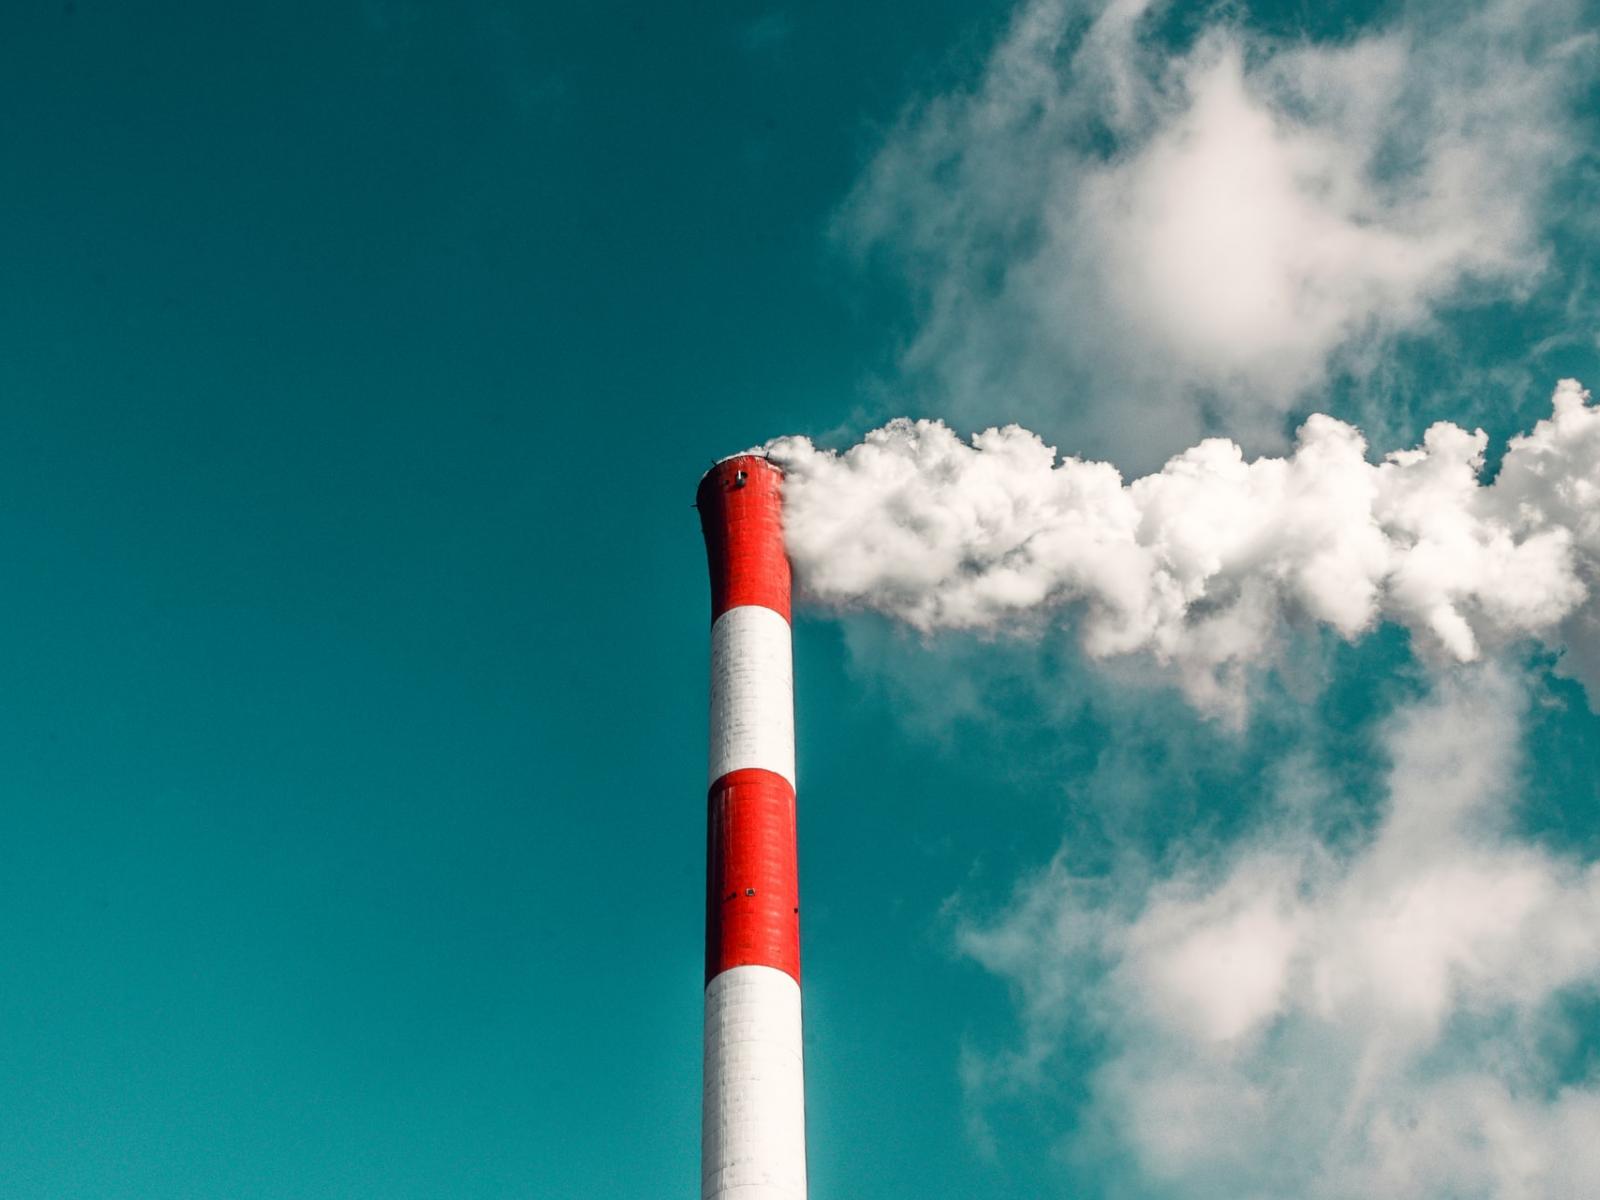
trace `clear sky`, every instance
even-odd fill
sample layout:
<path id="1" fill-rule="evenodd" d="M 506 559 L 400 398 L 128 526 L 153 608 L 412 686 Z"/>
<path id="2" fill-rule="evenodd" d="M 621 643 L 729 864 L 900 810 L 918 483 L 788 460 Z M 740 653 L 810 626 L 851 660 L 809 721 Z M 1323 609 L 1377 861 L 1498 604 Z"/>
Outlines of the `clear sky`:
<path id="1" fill-rule="evenodd" d="M 785 433 L 840 447 L 892 415 L 943 417 L 963 431 L 1020 420 L 1059 446 L 1146 472 L 1205 433 L 1275 454 L 1310 411 L 1362 422 L 1377 453 L 1413 445 L 1434 418 L 1506 436 L 1547 415 L 1558 378 L 1600 382 L 1594 323 L 1595 14 L 1566 0 L 1456 5 L 1153 5 L 1119 34 L 1094 5 L 980 3 L 527 5 L 403 0 L 213 6 L 61 0 L 0 11 L 0 549 L 8 565 L 0 637 L 0 963 L 0 1196 L 22 1200 L 692 1197 L 698 1182 L 707 588 L 692 491 L 710 460 Z M 1350 639 L 1299 630 L 1248 677 L 1243 721 L 1199 708 L 1150 661 L 1087 662 L 1068 622 L 1025 636 L 909 635 L 884 619 L 807 609 L 795 619 L 811 1194 L 899 1198 L 1305 1195 L 1308 1163 L 1359 1195 L 1346 1160 L 1404 1128 L 1440 1162 L 1459 1144 L 1511 1148 L 1456 1179 L 1395 1155 L 1392 1196 L 1512 1196 L 1515 1151 L 1545 1193 L 1594 1100 L 1600 958 L 1575 932 L 1554 975 L 1508 954 L 1521 925 L 1451 927 L 1414 1022 L 1391 1017 L 1368 952 L 1407 956 L 1429 936 L 1345 940 L 1392 815 L 1432 776 L 1498 814 L 1464 834 L 1505 912 L 1588 911 L 1600 841 L 1600 725 L 1553 643 L 1511 646 L 1477 673 L 1437 675 L 1395 626 Z M 1317 928 L 1276 992 L 1241 1014 L 1193 956 L 1262 985 L 1248 948 Z M 1242 1126 L 1237 1159 L 1193 1149 L 1246 1108 L 1334 1132 L 1270 1154 L 1271 1121 Z M 1198 1033 L 1170 1014 L 1117 1019 L 1141 970 L 1151 990 L 1216 1018 Z M 1367 1080 L 1298 1088 L 1352 1046 L 1372 1063 Z M 1304 853 L 1301 866 L 1252 893 L 1257 865 Z M 1355 979 L 1354 1018 L 1315 979 Z"/>

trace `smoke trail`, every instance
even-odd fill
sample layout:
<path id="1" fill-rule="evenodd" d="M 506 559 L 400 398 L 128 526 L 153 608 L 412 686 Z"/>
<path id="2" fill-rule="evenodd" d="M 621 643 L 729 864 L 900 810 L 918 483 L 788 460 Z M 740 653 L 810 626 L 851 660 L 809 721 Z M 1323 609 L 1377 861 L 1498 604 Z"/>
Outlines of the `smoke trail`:
<path id="1" fill-rule="evenodd" d="M 1429 428 L 1420 447 L 1368 462 L 1366 441 L 1355 427 L 1321 414 L 1306 420 L 1289 455 L 1248 460 L 1232 441 L 1210 438 L 1170 460 L 1159 472 L 1126 483 L 1111 464 L 1058 457 L 1039 437 L 1017 426 L 986 430 L 966 442 L 940 421 L 894 420 L 843 453 L 819 449 L 803 436 L 776 439 L 766 449 L 786 470 L 786 539 L 803 595 L 823 607 L 879 611 L 923 631 L 1025 629 L 1064 612 L 1076 622 L 1085 652 L 1094 658 L 1143 653 L 1175 668 L 1190 699 L 1210 712 L 1239 714 L 1243 670 L 1269 660 L 1291 624 L 1315 620 L 1351 640 L 1381 621 L 1406 626 L 1426 658 L 1464 663 L 1514 639 L 1531 637 L 1559 647 L 1586 612 L 1600 560 L 1600 411 L 1577 382 L 1566 379 L 1555 389 L 1553 415 L 1513 440 L 1492 483 L 1482 481 L 1487 436 L 1444 422 Z"/>

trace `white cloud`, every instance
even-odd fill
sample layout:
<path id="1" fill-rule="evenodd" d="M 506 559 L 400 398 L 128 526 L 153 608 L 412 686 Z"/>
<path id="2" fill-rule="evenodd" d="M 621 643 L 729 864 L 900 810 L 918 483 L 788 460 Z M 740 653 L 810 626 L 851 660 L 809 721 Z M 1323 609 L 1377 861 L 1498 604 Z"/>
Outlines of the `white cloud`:
<path id="1" fill-rule="evenodd" d="M 1524 697 L 1521 681 L 1492 666 L 1456 672 L 1433 696 L 1392 719 L 1384 742 L 1391 762 L 1386 809 L 1370 837 L 1351 850 L 1315 837 L 1293 807 L 1218 864 L 1192 866 L 1152 882 L 1132 879 L 1111 891 L 1071 878 L 1059 864 L 1024 885 L 1000 919 L 962 928 L 963 950 L 1012 983 L 1021 999 L 1024 1036 L 1018 1051 L 970 1063 L 966 1076 L 980 1107 L 999 1086 L 1027 1087 L 1048 1076 L 1064 1031 L 1072 1024 L 1108 1047 L 1090 1085 L 1092 1120 L 1078 1123 L 1076 1151 L 1132 1164 L 1139 1178 L 1191 1197 L 1298 1196 L 1321 1200 L 1367 1197 L 1572 1198 L 1600 1195 L 1600 1158 L 1591 1135 L 1600 1109 L 1600 1079 L 1561 1083 L 1541 1040 L 1560 1026 L 1562 998 L 1600 986 L 1600 867 L 1526 844 L 1512 831 L 1512 794 Z"/>
<path id="2" fill-rule="evenodd" d="M 1198 1040 L 1223 1044 L 1244 1036 L 1280 1011 L 1287 991 L 1292 956 L 1306 934 L 1305 915 L 1291 888 L 1297 875 L 1269 857 L 1244 864 L 1218 889 L 1193 893 L 1187 883 L 1154 896 L 1138 924 L 1130 930 L 1121 985 L 1148 1005 L 1157 1019 L 1181 1028 Z"/>
<path id="3" fill-rule="evenodd" d="M 1015 417 L 1145 475 L 1129 480 L 1107 462 L 1057 458 L 1047 439 L 1010 424 L 964 440 L 940 422 L 895 421 L 839 455 L 789 437 L 768 447 L 786 468 L 786 538 L 803 593 L 827 607 L 880 612 L 923 632 L 1073 630 L 1109 690 L 1166 669 L 1201 710 L 1241 723 L 1254 673 L 1276 665 L 1290 688 L 1308 625 L 1354 640 L 1383 621 L 1408 629 L 1433 693 L 1388 721 L 1386 800 L 1371 826 L 1329 818 L 1357 807 L 1333 780 L 1287 775 L 1277 815 L 1230 846 L 1178 836 L 1158 861 L 1109 832 L 1117 870 L 1079 878 L 1061 860 L 1022 885 L 1000 915 L 961 927 L 961 949 L 1013 988 L 1021 1029 L 1014 1048 L 962 1058 L 977 1137 L 997 1150 L 1006 1132 L 985 1107 L 1026 1094 L 1088 1096 L 1064 1122 L 1068 1159 L 1128 1168 L 1126 1194 L 1210 1198 L 1574 1200 L 1600 1195 L 1600 1079 L 1566 1074 L 1567 1002 L 1600 989 L 1600 866 L 1521 838 L 1514 825 L 1524 681 L 1495 664 L 1529 638 L 1554 648 L 1600 706 L 1600 412 L 1570 380 L 1557 387 L 1552 416 L 1512 444 L 1488 482 L 1484 433 L 1436 423 L 1417 447 L 1371 460 L 1360 430 L 1314 415 L 1280 453 L 1290 414 L 1340 403 L 1329 382 L 1405 372 L 1388 351 L 1458 305 L 1522 300 L 1544 285 L 1585 296 L 1580 269 L 1551 259 L 1555 198 L 1582 143 L 1570 106 L 1595 80 L 1596 40 L 1584 0 L 1421 0 L 1338 42 L 1274 41 L 1230 18 L 1202 26 L 1174 56 L 1160 0 L 1025 0 L 974 86 L 914 105 L 884 142 L 838 218 L 843 240 L 905 275 L 919 306 L 902 373 L 905 392 L 966 426 Z M 1162 798 L 1116 792 L 1104 804 L 1140 831 L 1163 820 Z M 971 720 L 985 698 L 970 678 L 922 689 Z M 1368 424 L 1380 438 L 1408 424 L 1388 396 Z M 1100 1056 L 1090 1078 L 1052 1089 L 1088 1045 Z"/>
<path id="4" fill-rule="evenodd" d="M 1336 366 L 1361 367 L 1397 333 L 1424 328 L 1438 307 L 1488 283 L 1496 299 L 1528 288 L 1546 264 L 1540 219 L 1548 190 L 1574 150 L 1568 97 L 1594 67 L 1577 0 L 1489 0 L 1485 3 L 1412 6 L 1409 21 L 1336 44 L 1275 43 L 1230 24 L 1213 25 L 1177 60 L 1158 54 L 1147 33 L 1161 4 L 1132 0 L 1097 5 L 1039 0 L 1023 5 L 973 90 L 940 97 L 910 111 L 881 149 L 840 216 L 843 235 L 865 253 L 882 252 L 905 273 L 921 300 L 920 326 L 903 363 L 922 394 L 959 419 L 992 420 L 997 411 L 1030 417 L 1085 447 L 1142 466 L 1205 432 L 1208 412 L 1245 440 L 1276 439 L 1282 417 Z"/>
<path id="5" fill-rule="evenodd" d="M 883 612 L 920 630 L 1029 628 L 1067 609 L 1091 658 L 1139 654 L 1172 667 L 1189 697 L 1205 710 L 1242 720 L 1246 671 L 1272 662 L 1295 622 L 1317 621 L 1352 639 L 1382 620 L 1407 626 L 1424 654 L 1439 662 L 1468 662 L 1522 637 L 1576 645 L 1575 669 L 1587 673 L 1594 658 L 1592 589 L 1600 566 L 1600 412 L 1570 380 L 1556 390 L 1553 416 L 1511 444 L 1495 481 L 1482 482 L 1486 435 L 1441 422 L 1428 430 L 1422 446 L 1370 463 L 1359 431 L 1323 415 L 1307 420 L 1290 455 L 1247 460 L 1236 443 L 1211 438 L 1173 458 L 1159 472 L 1127 483 L 1110 464 L 1057 458 L 1038 437 L 1015 426 L 988 430 L 965 442 L 940 422 L 893 421 L 842 453 L 818 450 L 806 438 L 779 438 L 768 450 L 784 467 L 786 543 L 803 592 L 813 603 Z M 1600 696 L 1600 677 L 1590 673 L 1591 696 Z"/>

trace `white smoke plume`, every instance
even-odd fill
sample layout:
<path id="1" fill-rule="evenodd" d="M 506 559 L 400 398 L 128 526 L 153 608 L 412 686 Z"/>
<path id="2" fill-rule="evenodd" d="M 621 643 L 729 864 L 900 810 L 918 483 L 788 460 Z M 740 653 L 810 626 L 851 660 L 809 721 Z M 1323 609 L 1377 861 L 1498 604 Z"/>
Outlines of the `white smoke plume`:
<path id="1" fill-rule="evenodd" d="M 1478 363 L 1469 352 L 1411 365 L 1399 348 L 1482 302 L 1510 305 L 1539 334 L 1580 340 L 1592 272 L 1562 232 L 1584 227 L 1592 130 L 1580 115 L 1600 60 L 1590 0 L 1408 0 L 1332 37 L 1280 37 L 1252 21 L 1248 4 L 1174 6 L 1165 0 L 1026 0 L 967 84 L 909 105 L 866 167 L 835 224 L 843 245 L 905 281 L 914 309 L 899 363 L 900 393 L 968 428 L 1020 418 L 969 439 L 937 421 L 893 421 L 841 453 L 782 437 L 767 449 L 786 469 L 786 539 L 803 599 L 835 611 L 879 612 L 927 635 L 1072 630 L 1089 658 L 1167 669 L 1202 713 L 1242 725 L 1257 674 L 1302 672 L 1307 630 L 1353 640 L 1383 624 L 1403 627 L 1428 670 L 1424 695 L 1385 718 L 1375 748 L 1390 766 L 1376 809 L 1346 765 L 1318 754 L 1309 713 L 1272 765 L 1283 784 L 1267 810 L 1217 834 L 1190 827 L 1187 812 L 1141 770 L 1121 771 L 1122 722 L 1113 705 L 1097 750 L 1093 793 L 1075 805 L 1059 855 L 1019 883 L 999 912 L 958 896 L 958 949 L 1007 984 L 1021 1038 L 1010 1051 L 966 1047 L 961 1068 L 981 1148 L 987 1118 L 1023 1096 L 1057 1107 L 1052 1157 L 1087 1167 L 1061 1194 L 1306 1200 L 1600 1197 L 1600 1083 L 1581 1015 L 1600 996 L 1600 868 L 1580 840 L 1534 839 L 1519 822 L 1534 751 L 1534 714 L 1562 702 L 1512 665 L 1531 644 L 1560 654 L 1558 670 L 1577 676 L 1600 711 L 1600 411 L 1575 381 L 1557 387 L 1551 416 L 1501 450 L 1471 425 L 1484 408 L 1449 408 Z M 1474 418 L 1433 425 L 1415 448 L 1376 455 L 1355 426 L 1312 415 L 1285 449 L 1289 415 L 1333 406 L 1357 414 L 1379 447 L 1407 444 L 1421 426 L 1408 405 Z M 1161 706 L 1173 778 L 1190 777 L 1197 731 Z M 917 669 L 923 691 L 962 692 L 968 715 L 985 701 L 971 680 Z M 1131 799 L 1164 831 L 1151 846 L 1128 834 L 1118 815 Z M 1078 844 L 1098 820 L 1115 852 L 1115 871 Z M 1537 376 L 1538 359 L 1502 366 L 1519 387 Z M 1546 330 L 1537 315 L 1554 294 L 1571 296 Z"/>
<path id="2" fill-rule="evenodd" d="M 987 430 L 966 441 L 939 421 L 894 420 L 843 453 L 820 449 L 801 436 L 776 439 L 766 450 L 785 470 L 785 537 L 803 597 L 834 610 L 875 610 L 922 630 L 1015 630 L 1065 615 L 1075 622 L 1088 656 L 1145 655 L 1174 668 L 1188 697 L 1207 711 L 1239 719 L 1250 668 L 1270 663 L 1294 625 L 1320 622 L 1350 640 L 1382 621 L 1403 625 L 1429 661 L 1465 663 L 1518 639 L 1535 638 L 1555 648 L 1577 641 L 1576 661 L 1584 667 L 1594 582 L 1600 578 L 1600 411 L 1576 381 L 1558 385 L 1551 416 L 1511 442 L 1495 477 L 1484 480 L 1487 435 L 1442 422 L 1429 428 L 1421 446 L 1371 461 L 1359 430 L 1321 414 L 1303 423 L 1291 454 L 1248 460 L 1232 441 L 1210 438 L 1171 459 L 1159 472 L 1126 482 L 1113 465 L 1066 457 L 1017 425 Z"/>

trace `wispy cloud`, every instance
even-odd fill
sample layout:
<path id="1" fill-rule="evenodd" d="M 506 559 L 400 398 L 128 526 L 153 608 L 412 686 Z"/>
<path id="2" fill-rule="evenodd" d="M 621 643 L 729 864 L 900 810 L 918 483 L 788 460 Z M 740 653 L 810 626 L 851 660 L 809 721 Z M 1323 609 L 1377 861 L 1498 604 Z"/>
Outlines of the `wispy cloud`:
<path id="1" fill-rule="evenodd" d="M 1559 385 L 1552 414 L 1487 470 L 1488 438 L 1469 427 L 1435 423 L 1417 448 L 1375 456 L 1355 425 L 1323 415 L 1341 383 L 1364 382 L 1379 436 L 1403 428 L 1401 358 L 1473 304 L 1540 302 L 1552 313 L 1534 357 L 1591 339 L 1588 267 L 1561 257 L 1585 222 L 1571 196 L 1593 186 L 1592 152 L 1573 106 L 1596 81 L 1596 39 L 1584 0 L 1420 0 L 1339 41 L 1290 41 L 1253 31 L 1226 5 L 1189 28 L 1153 0 L 1026 0 L 972 87 L 912 105 L 883 143 L 837 219 L 844 243 L 908 281 L 918 312 L 899 383 L 920 408 L 987 431 L 967 440 L 939 421 L 894 421 L 839 455 L 792 437 L 769 445 L 788 470 L 786 535 L 803 591 L 824 606 L 881 613 L 963 651 L 946 673 L 919 664 L 914 685 L 925 720 L 984 721 L 984 637 L 1044 629 L 1051 654 L 1069 633 L 1096 664 L 1082 697 L 1042 697 L 1035 724 L 1109 722 L 1103 742 L 1067 764 L 1076 807 L 1062 852 L 1001 904 L 958 898 L 960 951 L 1011 986 L 1019 1030 L 1005 1050 L 967 1048 L 960 1063 L 979 1151 L 1000 1152 L 1005 1106 L 1035 1097 L 1102 1195 L 1529 1200 L 1600 1196 L 1600 1081 L 1573 1061 L 1573 1005 L 1600 997 L 1600 863 L 1527 837 L 1517 826 L 1528 706 L 1548 681 L 1518 667 L 1536 640 L 1600 699 L 1600 414 L 1574 382 Z M 1389 623 L 1423 663 L 1371 746 L 1342 730 L 1336 770 L 1311 706 L 1251 714 L 1252 687 L 1287 701 L 1322 684 L 1315 646 L 1355 656 L 1385 642 L 1359 637 Z M 1440 337 L 1429 388 L 1452 396 L 1466 378 L 1525 388 L 1510 361 L 1456 363 Z M 1188 826 L 1204 770 L 1241 777 L 1230 829 Z M 1231 720 L 1241 737 L 1148 704 L 1144 680 L 1166 672 L 1201 711 Z M 850 644 L 865 670 L 898 657 L 858 629 Z"/>
<path id="2" fill-rule="evenodd" d="M 1000 411 L 1073 437 L 1074 445 L 1144 468 L 1216 424 L 1249 442 L 1281 437 L 1281 417 L 1337 370 L 1365 371 L 1395 335 L 1426 327 L 1440 305 L 1525 291 L 1547 265 L 1542 220 L 1551 185 L 1575 151 L 1569 100 L 1594 71 L 1595 50 L 1574 0 L 1510 0 L 1411 7 L 1408 20 L 1334 45 L 1270 41 L 1231 23 L 1213 24 L 1175 58 L 1159 48 L 1152 31 L 1160 4 L 1123 0 L 1102 5 L 1036 0 L 1023 6 L 975 88 L 915 105 L 885 142 L 840 216 L 840 235 L 863 254 L 883 257 L 912 282 L 922 316 L 903 363 L 922 400 L 959 420 L 992 421 Z"/>
<path id="3" fill-rule="evenodd" d="M 1454 674 L 1434 695 L 1393 715 L 1382 740 L 1391 764 L 1382 814 L 1371 834 L 1350 847 L 1317 833 L 1316 809 L 1342 801 L 1332 780 L 1302 781 L 1272 819 L 1222 857 L 1170 871 L 1122 872 L 1117 881 L 1076 879 L 1061 861 L 1023 884 L 1003 914 L 962 927 L 962 950 L 1012 984 L 1020 998 L 1022 1039 L 1011 1052 L 967 1056 L 964 1072 L 977 1110 L 1010 1088 L 1035 1086 L 1054 1070 L 1069 1026 L 1103 1045 L 1084 1113 L 1073 1117 L 1072 1155 L 1130 1167 L 1142 1185 L 1191 1197 L 1290 1195 L 1312 1198 L 1581 1197 L 1600 1192 L 1600 1156 L 1591 1134 L 1600 1113 L 1600 1084 L 1563 1080 L 1559 1046 L 1567 998 L 1600 986 L 1600 867 L 1535 847 L 1512 832 L 1524 681 L 1504 669 L 1482 666 Z"/>
<path id="4" fill-rule="evenodd" d="M 755 53 L 769 51 L 786 43 L 794 32 L 793 22 L 786 12 L 774 10 L 743 24 L 739 32 L 739 44 L 746 52 Z"/>

